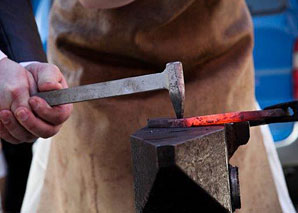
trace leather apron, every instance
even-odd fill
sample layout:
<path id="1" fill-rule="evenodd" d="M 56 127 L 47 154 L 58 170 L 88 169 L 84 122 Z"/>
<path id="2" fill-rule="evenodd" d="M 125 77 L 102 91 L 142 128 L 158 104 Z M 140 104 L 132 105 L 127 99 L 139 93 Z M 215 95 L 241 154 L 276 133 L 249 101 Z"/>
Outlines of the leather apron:
<path id="1" fill-rule="evenodd" d="M 186 100 L 185 117 L 190 116 L 255 109 L 254 82 L 254 71 L 252 58 L 253 30 L 249 13 L 244 1 L 240 0 L 138 0 L 122 8 L 104 10 L 83 8 L 77 0 L 56 0 L 53 6 L 50 23 L 49 60 L 60 68 L 66 77 L 70 86 L 75 86 L 158 72 L 164 69 L 167 62 L 180 60 L 183 64 L 186 84 Z M 126 213 L 134 212 L 134 196 L 129 136 L 140 128 L 145 126 L 147 118 L 158 117 L 174 117 L 174 113 L 167 90 L 74 104 L 74 112 L 52 143 L 45 183 L 38 212 L 81 212 Z M 251 137 L 248 144 L 238 149 L 232 160 L 232 164 L 238 165 L 240 174 L 242 209 L 238 212 L 281 212 L 280 206 L 261 135 L 260 128 L 251 128 Z"/>

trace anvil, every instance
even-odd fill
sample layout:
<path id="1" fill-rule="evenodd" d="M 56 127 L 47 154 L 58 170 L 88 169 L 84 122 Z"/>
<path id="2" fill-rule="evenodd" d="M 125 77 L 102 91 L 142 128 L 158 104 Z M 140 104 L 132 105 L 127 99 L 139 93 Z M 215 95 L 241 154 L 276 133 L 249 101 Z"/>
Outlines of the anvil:
<path id="1" fill-rule="evenodd" d="M 173 212 L 232 212 L 236 209 L 241 207 L 238 174 L 238 168 L 229 165 L 229 160 L 238 147 L 248 142 L 249 136 L 249 127 L 254 126 L 271 123 L 298 121 L 298 102 L 294 101 L 268 107 L 263 110 L 240 112 L 233 112 L 220 114 L 199 116 L 187 118 L 173 119 L 152 119 L 148 121 L 148 126 L 138 131 L 131 136 L 132 154 L 134 174 L 135 200 L 136 208 L 137 212 L 152 212 L 156 213 Z"/>
<path id="2" fill-rule="evenodd" d="M 156 213 L 177 212 L 181 213 L 204 212 L 233 212 L 236 208 L 240 208 L 240 194 L 237 167 L 233 167 L 228 163 L 230 158 L 239 146 L 247 143 L 249 136 L 249 125 L 247 121 L 241 123 L 229 124 L 214 126 L 183 128 L 142 128 L 131 136 L 132 153 L 134 176 L 135 200 L 136 212 L 141 213 Z"/>

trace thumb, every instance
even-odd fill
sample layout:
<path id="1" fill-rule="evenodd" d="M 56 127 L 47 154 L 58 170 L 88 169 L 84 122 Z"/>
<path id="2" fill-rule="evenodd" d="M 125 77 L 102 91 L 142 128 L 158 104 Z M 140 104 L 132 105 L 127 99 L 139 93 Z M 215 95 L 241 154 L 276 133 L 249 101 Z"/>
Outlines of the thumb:
<path id="1" fill-rule="evenodd" d="M 32 74 L 37 85 L 38 90 L 42 92 L 43 91 L 47 91 L 61 89 L 63 88 L 62 82 L 63 78 L 62 74 L 57 66 L 53 65 L 54 64 L 42 63 L 34 63 L 27 65 L 25 68 Z"/>

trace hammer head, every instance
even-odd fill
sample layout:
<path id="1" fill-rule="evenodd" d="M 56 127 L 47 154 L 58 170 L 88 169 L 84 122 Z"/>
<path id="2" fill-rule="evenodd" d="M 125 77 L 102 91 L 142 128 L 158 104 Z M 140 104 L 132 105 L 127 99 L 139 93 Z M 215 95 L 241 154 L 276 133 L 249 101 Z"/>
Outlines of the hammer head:
<path id="1" fill-rule="evenodd" d="M 183 118 L 184 110 L 185 90 L 185 89 L 182 64 L 181 62 L 170 62 L 172 63 L 167 63 L 165 71 L 164 71 L 167 76 L 168 81 L 167 84 L 171 101 L 173 105 L 177 118 Z"/>

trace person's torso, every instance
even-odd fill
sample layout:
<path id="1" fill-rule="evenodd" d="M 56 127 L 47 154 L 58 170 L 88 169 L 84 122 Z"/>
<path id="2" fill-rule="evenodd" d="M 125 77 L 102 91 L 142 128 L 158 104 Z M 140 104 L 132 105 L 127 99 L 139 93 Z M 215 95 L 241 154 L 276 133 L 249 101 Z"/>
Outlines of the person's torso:
<path id="1" fill-rule="evenodd" d="M 61 0 L 55 2 L 52 10 L 49 47 L 49 60 L 60 67 L 71 86 L 100 82 L 127 77 L 159 72 L 163 70 L 167 62 L 179 61 L 183 63 L 186 88 L 185 116 L 191 116 L 229 111 L 254 109 L 253 67 L 251 53 L 253 40 L 251 21 L 244 1 L 196 0 L 138 0 L 122 8 L 105 10 L 85 9 L 76 0 Z M 74 113 L 62 130 L 54 139 L 41 207 L 41 212 L 47 209 L 49 203 L 56 209 L 72 211 L 109 212 L 132 212 L 134 208 L 130 152 L 129 135 L 146 124 L 146 119 L 154 117 L 173 117 L 174 113 L 167 91 L 158 91 L 142 94 L 104 99 L 75 105 Z M 260 156 L 264 156 L 263 146 L 259 143 Z"/>

